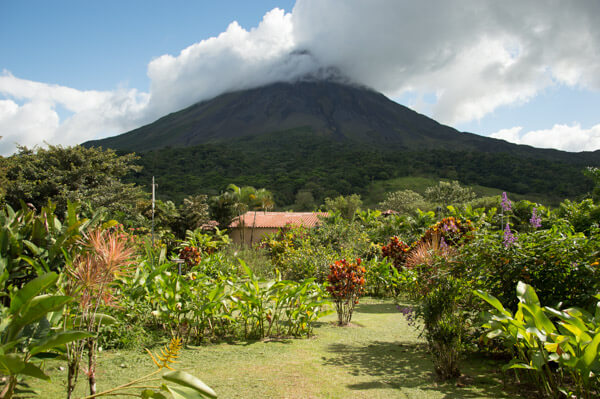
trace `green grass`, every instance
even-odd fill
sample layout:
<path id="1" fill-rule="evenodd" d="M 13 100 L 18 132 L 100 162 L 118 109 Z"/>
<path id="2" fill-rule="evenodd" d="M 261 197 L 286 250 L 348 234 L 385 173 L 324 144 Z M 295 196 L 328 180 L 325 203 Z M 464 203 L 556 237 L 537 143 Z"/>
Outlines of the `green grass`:
<path id="1" fill-rule="evenodd" d="M 334 326 L 335 314 L 325 317 L 315 330 L 315 336 L 308 339 L 277 340 L 210 345 L 183 349 L 178 367 L 199 377 L 215 390 L 221 398 L 492 398 L 515 397 L 516 393 L 503 391 L 500 376 L 497 372 L 500 366 L 497 362 L 477 356 L 465 359 L 462 370 L 465 375 L 459 381 L 443 382 L 437 381 L 423 341 L 415 330 L 408 326 L 392 302 L 365 298 L 357 308 L 350 327 Z M 100 354 L 97 386 L 101 390 L 118 385 L 152 371 L 155 367 L 147 354 L 141 351 L 107 351 Z M 53 382 L 35 382 L 35 387 L 41 391 L 44 398 L 64 398 L 66 373 L 58 369 L 59 363 L 52 363 L 48 365 Z M 82 374 L 75 397 L 84 394 L 85 382 Z"/>

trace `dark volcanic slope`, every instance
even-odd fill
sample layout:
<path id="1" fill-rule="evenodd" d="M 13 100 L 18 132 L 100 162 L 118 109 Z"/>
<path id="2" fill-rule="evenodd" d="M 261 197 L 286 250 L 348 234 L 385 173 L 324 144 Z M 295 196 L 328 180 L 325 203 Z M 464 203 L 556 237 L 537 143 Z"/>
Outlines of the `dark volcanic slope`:
<path id="1" fill-rule="evenodd" d="M 140 152 L 167 147 L 185 147 L 206 143 L 228 142 L 240 138 L 290 130 L 299 128 L 340 141 L 359 143 L 382 149 L 407 150 L 437 149 L 494 152 L 509 152 L 515 155 L 530 156 L 556 160 L 596 163 L 600 157 L 600 153 L 581 153 L 577 155 L 555 150 L 541 150 L 467 133 L 461 133 L 407 108 L 370 89 L 325 81 L 301 81 L 294 83 L 277 83 L 253 89 L 227 93 L 168 115 L 150 124 L 124 134 L 101 140 L 86 142 L 85 146 L 95 146 Z"/>

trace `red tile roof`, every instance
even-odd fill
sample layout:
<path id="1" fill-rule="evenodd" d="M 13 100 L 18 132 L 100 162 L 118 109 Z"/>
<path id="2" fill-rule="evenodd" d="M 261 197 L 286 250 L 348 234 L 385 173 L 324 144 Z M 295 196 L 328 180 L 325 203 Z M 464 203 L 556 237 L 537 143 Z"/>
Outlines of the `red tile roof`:
<path id="1" fill-rule="evenodd" d="M 254 219 L 255 215 L 254 211 L 250 211 L 241 216 L 245 226 L 251 228 L 253 225 L 257 228 L 280 228 L 290 224 L 298 226 L 313 227 L 320 223 L 319 217 L 327 217 L 329 213 L 321 212 L 264 212 L 260 211 L 256 212 L 256 220 Z M 238 217 L 228 226 L 231 228 L 236 228 L 239 224 Z"/>

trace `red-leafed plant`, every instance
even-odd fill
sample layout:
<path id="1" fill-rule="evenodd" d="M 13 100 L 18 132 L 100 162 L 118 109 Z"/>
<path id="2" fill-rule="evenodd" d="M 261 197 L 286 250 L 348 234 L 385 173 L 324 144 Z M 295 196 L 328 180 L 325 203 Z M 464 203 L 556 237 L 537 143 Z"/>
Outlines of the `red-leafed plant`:
<path id="1" fill-rule="evenodd" d="M 382 255 L 392 261 L 394 266 L 398 269 L 404 266 L 407 256 L 410 250 L 410 246 L 405 243 L 395 236 L 393 236 L 387 245 L 382 246 Z"/>
<path id="2" fill-rule="evenodd" d="M 185 246 L 180 250 L 179 255 L 180 259 L 184 260 L 186 266 L 184 272 L 187 272 L 197 265 L 201 263 L 201 253 L 198 247 L 192 246 Z"/>
<path id="3" fill-rule="evenodd" d="M 361 259 L 357 257 L 356 262 L 349 262 L 345 259 L 339 260 L 330 265 L 330 272 L 328 276 L 329 285 L 327 289 L 333 298 L 336 305 L 339 325 L 346 325 L 350 322 L 355 305 L 358 304 L 360 295 L 364 292 L 365 278 L 366 269 L 361 266 Z"/>

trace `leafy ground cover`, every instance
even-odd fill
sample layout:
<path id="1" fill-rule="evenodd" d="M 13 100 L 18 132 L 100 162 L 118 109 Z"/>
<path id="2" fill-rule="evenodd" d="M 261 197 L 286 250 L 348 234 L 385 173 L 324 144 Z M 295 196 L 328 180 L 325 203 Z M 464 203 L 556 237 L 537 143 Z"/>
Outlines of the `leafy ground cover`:
<path id="1" fill-rule="evenodd" d="M 502 363 L 480 356 L 471 356 L 464 361 L 462 378 L 448 382 L 437 382 L 431 360 L 426 350 L 424 341 L 413 328 L 408 325 L 393 302 L 366 298 L 357 307 L 350 327 L 337 327 L 335 313 L 323 318 L 315 329 L 315 337 L 307 339 L 252 341 L 190 347 L 182 351 L 177 367 L 199 377 L 214 389 L 221 398 L 486 398 L 515 397 L 516 389 L 503 390 L 502 376 L 498 371 Z M 98 369 L 100 390 L 120 384 L 152 371 L 155 367 L 147 354 L 139 350 L 113 350 L 100 353 Z M 51 363 L 47 364 L 52 382 L 36 381 L 34 387 L 41 391 L 43 398 L 64 398 L 67 371 L 59 369 L 60 363 Z M 73 396 L 78 397 L 84 394 L 85 385 L 81 381 Z"/>

